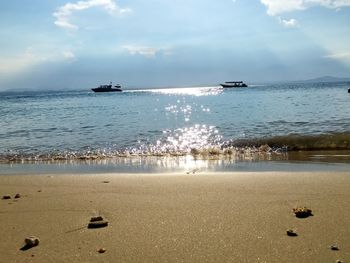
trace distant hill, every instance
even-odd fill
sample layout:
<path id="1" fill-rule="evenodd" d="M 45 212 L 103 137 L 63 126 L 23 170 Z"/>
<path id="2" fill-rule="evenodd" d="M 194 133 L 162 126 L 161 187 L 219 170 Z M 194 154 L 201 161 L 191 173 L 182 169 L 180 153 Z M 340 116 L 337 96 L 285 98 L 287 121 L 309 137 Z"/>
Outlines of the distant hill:
<path id="1" fill-rule="evenodd" d="M 302 82 L 313 82 L 315 83 L 320 82 L 345 82 L 350 81 L 350 78 L 344 78 L 329 76 L 325 76 L 321 77 L 312 79 L 305 80 Z"/>

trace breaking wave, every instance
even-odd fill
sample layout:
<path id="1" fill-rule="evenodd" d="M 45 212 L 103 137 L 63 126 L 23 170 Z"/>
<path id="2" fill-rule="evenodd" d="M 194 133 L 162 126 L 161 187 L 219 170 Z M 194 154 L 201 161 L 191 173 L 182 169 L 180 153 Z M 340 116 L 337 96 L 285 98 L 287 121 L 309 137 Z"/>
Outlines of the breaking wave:
<path id="1" fill-rule="evenodd" d="M 350 150 L 350 133 L 345 133 L 324 134 L 318 135 L 298 135 L 296 134 L 284 136 L 277 136 L 268 138 L 250 139 L 236 140 L 229 143 L 228 146 L 232 146 L 240 148 L 243 147 L 259 147 L 265 145 L 271 148 L 283 149 L 283 151 L 307 151 L 330 150 Z"/>
<path id="2" fill-rule="evenodd" d="M 311 151 L 333 151 L 350 150 L 350 132 L 318 135 L 296 135 L 298 134 L 262 138 L 238 139 L 226 141 L 222 141 L 221 137 L 215 133 L 215 127 L 208 127 L 207 129 L 203 129 L 196 130 L 196 136 L 177 135 L 177 137 L 173 134 L 153 144 L 143 144 L 136 147 L 129 147 L 124 149 L 104 148 L 95 149 L 91 148 L 76 151 L 70 150 L 55 150 L 51 152 L 35 152 L 29 153 L 10 151 L 0 153 L 0 162 L 4 163 L 19 162 L 67 161 L 82 160 L 100 160 L 118 158 L 149 157 L 176 157 L 191 156 L 196 159 L 202 159 L 206 160 L 215 159 L 248 159 L 253 160 L 288 159 L 288 154 L 300 151 L 304 152 Z M 195 131 L 191 131 L 191 135 Z"/>

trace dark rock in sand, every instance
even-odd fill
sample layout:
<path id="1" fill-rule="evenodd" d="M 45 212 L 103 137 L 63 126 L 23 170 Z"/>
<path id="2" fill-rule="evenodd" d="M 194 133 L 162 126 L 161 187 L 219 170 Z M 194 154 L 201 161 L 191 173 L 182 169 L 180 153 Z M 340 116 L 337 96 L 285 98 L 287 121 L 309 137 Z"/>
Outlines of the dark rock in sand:
<path id="1" fill-rule="evenodd" d="M 17 199 L 21 197 L 21 194 L 17 193 L 14 198 Z"/>
<path id="2" fill-rule="evenodd" d="M 339 247 L 335 245 L 330 246 L 330 249 L 336 251 L 340 250 L 339 249 Z"/>
<path id="3" fill-rule="evenodd" d="M 89 225 L 88 223 L 88 228 L 100 228 L 108 226 L 108 221 L 104 220 L 102 216 L 94 216 L 92 217 L 91 217 Z"/>
<path id="4" fill-rule="evenodd" d="M 108 221 L 102 220 L 104 221 L 99 221 L 91 222 L 88 224 L 88 228 L 90 229 L 95 228 L 100 228 L 107 227 L 108 225 Z"/>
<path id="5" fill-rule="evenodd" d="M 25 238 L 25 246 L 29 248 L 39 245 L 40 240 L 39 238 L 34 236 L 30 236 L 30 237 Z"/>
<path id="6" fill-rule="evenodd" d="M 103 221 L 103 217 L 101 216 L 93 216 L 92 218 L 91 216 L 90 222 Z"/>
<path id="7" fill-rule="evenodd" d="M 286 232 L 288 236 L 294 237 L 299 235 L 293 230 L 287 230 Z"/>
<path id="8" fill-rule="evenodd" d="M 11 196 L 7 195 L 5 195 L 1 198 L 5 200 L 7 199 L 11 199 Z"/>
<path id="9" fill-rule="evenodd" d="M 105 253 L 106 251 L 106 249 L 105 248 L 101 248 L 97 251 L 100 253 Z"/>
<path id="10" fill-rule="evenodd" d="M 306 218 L 310 216 L 313 216 L 312 211 L 312 210 L 306 207 L 300 207 L 296 208 L 293 208 L 293 211 L 296 216 L 296 217 L 301 218 Z"/>

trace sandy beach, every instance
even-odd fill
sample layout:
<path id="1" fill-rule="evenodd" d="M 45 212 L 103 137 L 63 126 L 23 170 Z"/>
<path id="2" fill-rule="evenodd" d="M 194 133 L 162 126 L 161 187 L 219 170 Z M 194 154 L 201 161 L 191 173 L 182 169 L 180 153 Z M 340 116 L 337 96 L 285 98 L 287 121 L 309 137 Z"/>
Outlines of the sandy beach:
<path id="1" fill-rule="evenodd" d="M 130 174 L 18 175 L 0 176 L 0 196 L 10 195 L 11 199 L 0 200 L 1 231 L 0 246 L 0 262 L 337 262 L 350 262 L 350 172 L 246 172 L 240 173 L 150 174 Z M 109 222 L 107 227 L 92 229 L 87 228 L 90 218 L 99 214 Z M 306 218 L 296 218 L 292 209 L 299 206 L 305 206 L 312 209 L 313 216 Z M 20 250 L 24 244 L 24 239 L 29 236 L 40 237 L 40 245 L 26 250 Z M 299 236 L 291 237 L 286 234 L 287 229 L 293 229 Z M 330 246 L 337 246 L 340 250 L 332 250 Z M 101 248 L 105 248 L 104 254 L 97 251 Z M 20 198 L 13 199 L 17 193 L 21 194 Z"/>

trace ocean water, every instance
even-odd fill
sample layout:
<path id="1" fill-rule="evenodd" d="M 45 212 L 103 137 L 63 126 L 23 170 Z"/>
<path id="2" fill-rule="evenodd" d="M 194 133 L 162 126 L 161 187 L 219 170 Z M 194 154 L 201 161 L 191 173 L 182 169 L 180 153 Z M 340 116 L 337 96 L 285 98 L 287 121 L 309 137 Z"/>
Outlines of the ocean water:
<path id="1" fill-rule="evenodd" d="M 138 156 L 180 156 L 206 154 L 206 156 L 231 154 L 249 150 L 250 153 L 269 152 L 283 154 L 296 149 L 313 150 L 350 149 L 350 95 L 347 91 L 350 83 L 291 83 L 256 85 L 251 85 L 247 88 L 223 89 L 217 86 L 152 89 L 126 90 L 121 93 L 94 93 L 90 90 L 76 91 L 0 93 L 0 158 L 2 162 L 42 160 L 65 160 Z"/>

